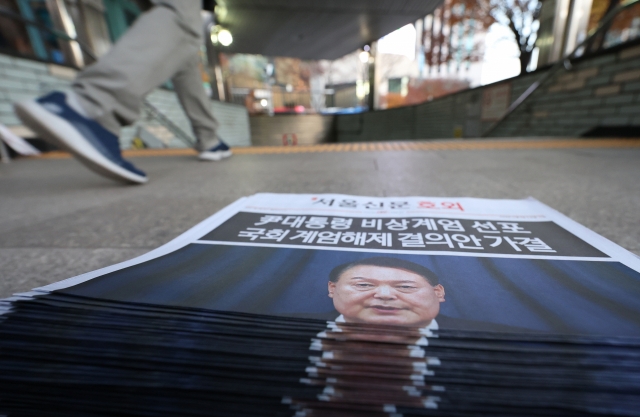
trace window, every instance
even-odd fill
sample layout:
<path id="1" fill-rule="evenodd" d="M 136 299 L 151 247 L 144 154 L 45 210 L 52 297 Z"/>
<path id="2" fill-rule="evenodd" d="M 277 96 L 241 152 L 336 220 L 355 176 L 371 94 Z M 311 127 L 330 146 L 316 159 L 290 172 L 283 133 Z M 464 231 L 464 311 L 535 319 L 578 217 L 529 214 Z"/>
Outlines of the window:
<path id="1" fill-rule="evenodd" d="M 34 52 L 30 41 L 28 32 L 24 24 L 18 20 L 10 17 L 14 16 L 20 17 L 20 11 L 15 1 L 9 0 L 0 0 L 0 49 L 9 52 L 25 55 L 33 56 Z"/>

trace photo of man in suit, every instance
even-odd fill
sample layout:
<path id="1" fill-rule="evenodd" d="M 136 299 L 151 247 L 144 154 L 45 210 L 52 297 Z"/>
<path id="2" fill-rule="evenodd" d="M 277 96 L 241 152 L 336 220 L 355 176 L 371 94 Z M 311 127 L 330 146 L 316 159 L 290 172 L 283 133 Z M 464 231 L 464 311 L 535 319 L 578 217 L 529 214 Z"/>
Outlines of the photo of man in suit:
<path id="1" fill-rule="evenodd" d="M 445 302 L 445 289 L 436 273 L 426 267 L 411 261 L 391 257 L 377 256 L 339 265 L 330 272 L 328 286 L 329 296 L 332 300 L 334 307 L 340 315 L 335 319 L 335 323 L 365 323 L 383 325 L 393 325 L 421 329 L 423 334 L 430 335 L 433 330 L 444 329 L 489 332 L 516 333 L 531 332 L 531 330 L 495 323 L 486 322 L 463 318 L 448 317 L 440 314 L 441 304 Z"/>
<path id="2" fill-rule="evenodd" d="M 340 317 L 327 324 L 327 329 L 312 339 L 310 361 L 306 377 L 301 380 L 305 385 L 324 387 L 317 400 L 290 399 L 290 403 L 295 410 L 314 417 L 333 416 L 337 409 L 352 409 L 370 416 L 379 417 L 397 415 L 395 407 L 426 408 L 437 409 L 440 396 L 430 395 L 431 387 L 425 388 L 424 375 L 432 374 L 426 363 L 439 363 L 439 359 L 427 356 L 422 346 L 428 345 L 424 336 L 432 336 L 431 331 L 439 329 L 436 318 L 445 299 L 445 291 L 436 274 L 427 268 L 410 261 L 388 257 L 373 257 L 338 265 L 330 272 L 328 285 L 329 295 Z M 395 376 L 390 379 L 384 372 L 380 372 L 381 367 Z M 395 330 L 386 326 L 399 326 Z M 371 324 L 385 327 L 366 326 Z"/>
<path id="3" fill-rule="evenodd" d="M 329 296 L 333 301 L 334 307 L 341 315 L 337 318 L 336 322 L 407 326 L 412 327 L 437 329 L 436 317 L 440 310 L 440 303 L 445 302 L 445 289 L 439 282 L 437 275 L 427 268 L 410 261 L 387 257 L 373 257 L 337 266 L 330 272 L 328 286 Z"/>

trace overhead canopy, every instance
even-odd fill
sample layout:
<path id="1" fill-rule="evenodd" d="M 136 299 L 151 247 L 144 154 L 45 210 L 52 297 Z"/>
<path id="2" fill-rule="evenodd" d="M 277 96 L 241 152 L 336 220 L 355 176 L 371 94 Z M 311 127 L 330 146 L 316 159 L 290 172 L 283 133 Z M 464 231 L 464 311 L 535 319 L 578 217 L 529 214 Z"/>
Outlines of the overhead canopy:
<path id="1" fill-rule="evenodd" d="M 232 32 L 233 43 L 222 50 L 227 52 L 296 57 L 304 59 L 337 59 L 389 33 L 430 13 L 440 4 L 443 0 L 223 0 L 218 0 L 218 4 L 222 11 L 218 13 L 219 23 Z"/>

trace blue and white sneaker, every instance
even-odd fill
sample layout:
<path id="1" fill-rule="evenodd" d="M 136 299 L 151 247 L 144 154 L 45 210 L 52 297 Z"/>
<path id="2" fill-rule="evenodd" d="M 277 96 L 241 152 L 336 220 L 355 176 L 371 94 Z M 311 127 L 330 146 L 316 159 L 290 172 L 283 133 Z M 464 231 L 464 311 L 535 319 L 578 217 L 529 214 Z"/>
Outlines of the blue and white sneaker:
<path id="1" fill-rule="evenodd" d="M 201 152 L 198 156 L 200 160 L 211 161 L 218 161 L 228 157 L 232 156 L 232 152 L 228 145 L 219 139 L 220 143 L 216 146 L 206 151 Z"/>
<path id="2" fill-rule="evenodd" d="M 89 168 L 101 175 L 117 180 L 132 183 L 144 183 L 148 181 L 146 174 L 138 169 L 132 164 L 122 158 L 117 136 L 103 127 L 99 123 L 80 114 L 69 105 L 67 95 L 61 92 L 54 92 L 37 99 L 15 104 L 15 112 L 22 122 L 44 139 L 70 152 L 81 162 Z"/>

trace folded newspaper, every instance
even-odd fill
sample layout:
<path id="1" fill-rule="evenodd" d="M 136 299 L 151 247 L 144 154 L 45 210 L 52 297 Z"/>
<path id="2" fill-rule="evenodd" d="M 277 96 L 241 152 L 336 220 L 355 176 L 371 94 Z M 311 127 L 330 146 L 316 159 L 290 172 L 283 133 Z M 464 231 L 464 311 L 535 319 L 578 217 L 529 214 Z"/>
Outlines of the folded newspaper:
<path id="1" fill-rule="evenodd" d="M 238 200 L 165 245 L 137 258 L 11 297 L 0 303 L 0 415 L 106 415 L 327 416 L 474 415 L 640 415 L 640 258 L 534 199 L 514 200 L 425 197 L 365 197 L 341 195 L 259 194 Z"/>

